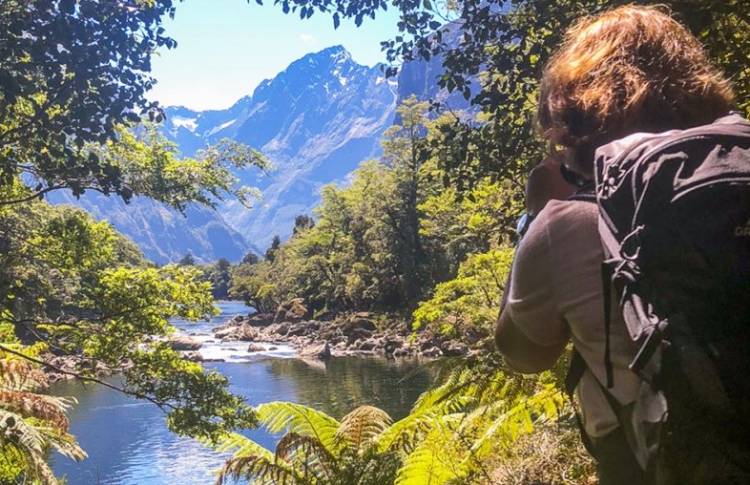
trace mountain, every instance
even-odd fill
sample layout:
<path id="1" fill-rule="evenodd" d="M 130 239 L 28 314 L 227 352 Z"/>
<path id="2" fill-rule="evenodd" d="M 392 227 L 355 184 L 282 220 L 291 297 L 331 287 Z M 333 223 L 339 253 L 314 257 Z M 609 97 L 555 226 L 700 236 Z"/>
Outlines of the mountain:
<path id="1" fill-rule="evenodd" d="M 236 203 L 228 203 L 220 210 L 227 222 L 259 247 L 266 247 L 276 233 L 285 238 L 291 233 L 295 216 L 310 213 L 319 200 L 319 191 L 324 184 L 342 180 L 364 160 L 377 156 L 380 151 L 380 138 L 385 129 L 392 124 L 397 98 L 397 82 L 383 78 L 381 66 L 367 67 L 353 61 L 350 54 L 341 46 L 335 46 L 300 58 L 273 79 L 263 81 L 251 95 L 241 99 L 226 111 L 194 112 L 182 107 L 168 108 L 165 133 L 178 143 L 185 154 L 191 155 L 199 148 L 225 137 L 231 138 L 260 150 L 270 158 L 275 168 L 266 178 L 257 171 L 240 175 L 242 183 L 263 189 L 263 200 L 253 209 L 248 211 Z"/>
<path id="2" fill-rule="evenodd" d="M 135 198 L 127 204 L 117 197 L 109 197 L 96 193 L 87 193 L 79 199 L 74 198 L 69 192 L 58 191 L 48 194 L 49 201 L 53 203 L 74 204 L 86 210 L 98 219 L 106 219 L 121 232 L 137 243 L 145 255 L 151 260 L 159 264 L 177 261 L 188 252 L 194 255 L 196 260 L 203 262 L 209 262 L 223 257 L 235 261 L 240 259 L 250 250 L 260 251 L 248 244 L 241 234 L 228 225 L 218 213 L 210 209 L 198 206 L 188 207 L 184 215 L 173 209 L 152 200 L 140 197 Z"/>
<path id="3" fill-rule="evenodd" d="M 409 63 L 404 66 L 398 79 L 385 79 L 381 65 L 370 67 L 356 63 L 342 46 L 335 46 L 305 56 L 291 64 L 274 78 L 262 81 L 251 95 L 242 98 L 226 110 L 197 111 L 178 106 L 166 108 L 162 133 L 176 143 L 182 155 L 193 156 L 201 149 L 225 137 L 237 140 L 263 152 L 273 163 L 275 169 L 268 173 L 255 169 L 236 173 L 242 184 L 260 188 L 264 196 L 253 209 L 248 209 L 235 202 L 224 203 L 216 212 L 198 207 L 190 207 L 184 216 L 153 201 L 138 199 L 127 205 L 118 200 L 92 194 L 77 200 L 64 193 L 51 197 L 52 202 L 78 204 L 100 219 L 107 219 L 142 248 L 146 256 L 159 263 L 176 261 L 189 251 L 199 260 L 209 261 L 224 257 L 236 262 L 249 250 L 259 251 L 267 246 L 275 234 L 285 238 L 291 234 L 295 216 L 310 213 L 319 201 L 320 188 L 325 184 L 345 182 L 350 174 L 361 162 L 380 155 L 380 139 L 384 131 L 393 124 L 397 102 L 411 95 L 424 99 L 442 95 L 435 82 L 440 68 L 439 61 Z"/>

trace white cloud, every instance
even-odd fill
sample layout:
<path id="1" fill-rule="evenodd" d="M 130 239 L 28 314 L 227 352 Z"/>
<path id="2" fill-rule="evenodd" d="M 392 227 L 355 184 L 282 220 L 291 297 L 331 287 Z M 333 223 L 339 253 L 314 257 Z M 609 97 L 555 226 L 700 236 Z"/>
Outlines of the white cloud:
<path id="1" fill-rule="evenodd" d="M 304 44 L 311 45 L 318 44 L 319 40 L 314 36 L 310 34 L 304 33 L 300 33 L 299 36 L 300 41 L 304 43 Z"/>

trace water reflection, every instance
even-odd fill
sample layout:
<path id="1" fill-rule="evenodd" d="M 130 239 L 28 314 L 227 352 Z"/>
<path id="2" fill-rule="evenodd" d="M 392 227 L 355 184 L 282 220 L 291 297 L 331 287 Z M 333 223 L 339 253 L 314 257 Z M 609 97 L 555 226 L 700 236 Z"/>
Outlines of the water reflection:
<path id="1" fill-rule="evenodd" d="M 90 456 L 83 463 L 75 463 L 58 456 L 51 457 L 55 474 L 67 476 L 69 485 L 114 484 L 142 485 L 161 484 L 211 484 L 215 479 L 213 472 L 223 463 L 224 457 L 212 452 L 193 440 L 176 436 L 167 430 L 162 413 L 155 407 L 99 386 L 67 382 L 55 385 L 52 390 L 57 395 L 75 396 L 80 402 L 71 412 L 71 429 Z M 322 366 L 318 363 L 311 365 L 297 359 L 270 359 L 255 362 L 206 364 L 229 377 L 233 391 L 244 396 L 253 404 L 278 400 L 292 401 L 314 406 L 339 418 L 358 404 L 372 404 L 383 408 L 396 419 L 405 416 L 418 396 L 430 383 L 430 373 L 413 363 L 397 363 L 377 359 L 337 358 Z M 245 433 L 269 448 L 273 447 L 277 438 L 257 429 Z"/>
<path id="2" fill-rule="evenodd" d="M 427 370 L 413 362 L 395 362 L 378 359 L 368 359 L 351 357 L 333 359 L 320 368 L 297 359 L 275 359 L 268 362 L 270 373 L 296 383 L 296 396 L 297 402 L 308 404 L 339 418 L 358 405 L 369 404 L 385 409 L 395 420 L 404 417 L 421 392 L 426 389 L 430 381 L 430 375 Z M 308 384 L 315 381 L 314 387 Z"/>

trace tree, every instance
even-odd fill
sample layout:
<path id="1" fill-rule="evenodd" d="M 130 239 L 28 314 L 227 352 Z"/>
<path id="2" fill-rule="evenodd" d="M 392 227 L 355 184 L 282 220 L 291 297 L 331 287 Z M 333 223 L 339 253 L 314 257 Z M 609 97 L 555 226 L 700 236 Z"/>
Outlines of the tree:
<path id="1" fill-rule="evenodd" d="M 261 313 L 275 312 L 281 302 L 279 297 L 280 289 L 279 283 L 274 281 L 270 262 L 264 260 L 256 263 L 244 263 L 232 268 L 229 294 L 231 298 L 241 300 Z"/>
<path id="2" fill-rule="evenodd" d="M 173 48 L 176 42 L 165 36 L 160 24 L 165 15 L 174 15 L 172 1 L 136 1 L 128 2 L 84 0 L 65 0 L 58 2 L 9 0 L 0 4 L 0 21 L 4 27 L 0 47 L 2 61 L 0 65 L 0 184 L 7 185 L 22 172 L 34 176 L 40 185 L 35 194 L 63 184 L 79 195 L 84 189 L 80 181 L 85 180 L 106 192 L 110 190 L 128 196 L 121 184 L 122 172 L 102 163 L 84 147 L 90 143 L 101 144 L 113 141 L 117 136 L 117 125 L 138 122 L 142 112 L 160 117 L 156 104 L 146 102 L 143 95 L 154 83 L 149 74 L 151 54 L 160 47 Z"/>
<path id="3" fill-rule="evenodd" d="M 251 265 L 255 264 L 259 262 L 259 258 L 257 254 L 252 251 L 247 252 L 240 262 L 243 264 L 247 264 Z"/>
<path id="4" fill-rule="evenodd" d="M 506 248 L 498 250 L 494 249 L 486 253 L 472 254 L 461 264 L 455 278 L 437 285 L 431 298 L 421 304 L 414 312 L 414 327 L 418 329 L 429 326 L 443 333 L 455 336 L 462 336 L 477 331 L 489 335 L 499 314 L 501 302 L 512 261 L 513 249 Z"/>
<path id="5" fill-rule="evenodd" d="M 419 228 L 419 204 L 424 200 L 424 190 L 421 186 L 420 170 L 427 157 L 424 147 L 426 128 L 426 115 L 429 105 L 425 102 L 418 102 L 416 97 L 412 96 L 404 101 L 397 109 L 399 123 L 386 130 L 382 144 L 385 159 L 395 176 L 395 197 L 400 203 L 392 207 L 384 207 L 399 238 L 400 247 L 397 251 L 402 297 L 405 304 L 412 304 L 420 298 L 423 290 L 430 282 L 424 271 L 427 257 Z"/>
<path id="6" fill-rule="evenodd" d="M 212 293 L 215 299 L 227 299 L 229 296 L 231 264 L 226 258 L 220 258 L 217 262 L 204 268 L 206 282 L 207 281 L 211 283 Z"/>
<path id="7" fill-rule="evenodd" d="M 296 234 L 307 229 L 311 229 L 316 225 L 313 218 L 307 215 L 299 215 L 295 217 L 295 221 L 293 230 L 293 234 Z"/>
<path id="8" fill-rule="evenodd" d="M 196 262 L 191 252 L 189 252 L 184 255 L 177 264 L 180 266 L 195 266 Z"/>
<path id="9" fill-rule="evenodd" d="M 112 369 L 122 369 L 125 392 L 150 401 L 165 410 L 171 428 L 180 433 L 210 437 L 224 429 L 252 426 L 255 422 L 251 411 L 240 398 L 228 392 L 226 378 L 214 372 L 206 372 L 198 365 L 184 360 L 162 339 L 153 340 L 154 336 L 166 337 L 174 331 L 169 319 L 174 317 L 195 320 L 213 315 L 215 310 L 209 284 L 202 281 L 198 268 L 169 265 L 160 269 L 147 265 L 141 256 L 133 258 L 132 246 L 106 222 L 96 222 L 82 210 L 64 206 L 52 206 L 42 201 L 35 200 L 22 204 L 0 206 L 1 245 L 0 260 L 0 361 L 10 356 L 34 359 L 27 345 L 42 345 L 58 354 L 76 354 L 82 358 L 82 365 L 76 377 L 98 381 L 93 370 L 99 362 Z M 22 196 L 30 190 L 19 183 L 13 187 L 11 196 Z"/>
<path id="10" fill-rule="evenodd" d="M 281 240 L 279 236 L 275 235 L 272 240 L 272 243 L 266 251 L 265 256 L 266 260 L 273 262 L 275 258 L 276 254 L 279 249 L 281 245 Z"/>

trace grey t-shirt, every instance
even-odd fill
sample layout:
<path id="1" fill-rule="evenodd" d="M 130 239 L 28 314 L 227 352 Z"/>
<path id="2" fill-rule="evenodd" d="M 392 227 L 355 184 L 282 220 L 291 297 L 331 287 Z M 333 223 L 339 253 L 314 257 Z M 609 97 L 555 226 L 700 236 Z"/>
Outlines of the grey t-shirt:
<path id="1" fill-rule="evenodd" d="M 515 259 L 507 307 L 513 322 L 532 341 L 540 345 L 560 344 L 570 338 L 589 367 L 576 390 L 581 403 L 586 431 L 591 437 L 602 437 L 618 427 L 616 418 L 595 379 L 604 384 L 606 380 L 604 361 L 605 334 L 601 269 L 603 253 L 597 229 L 598 219 L 597 205 L 587 202 L 554 200 L 549 202 L 536 218 L 518 248 Z M 609 391 L 621 404 L 628 404 L 635 399 L 640 379 L 627 368 L 636 350 L 629 336 L 613 296 L 611 328 L 611 351 L 614 387 Z"/>

